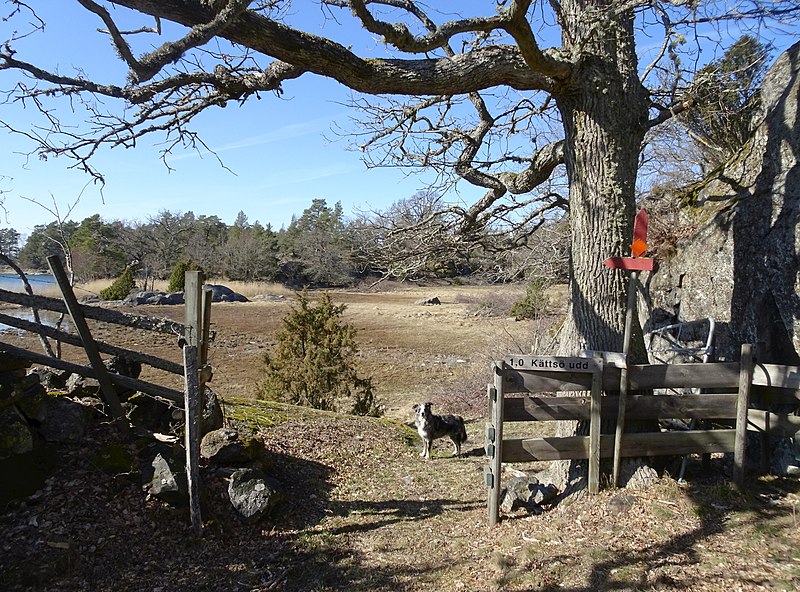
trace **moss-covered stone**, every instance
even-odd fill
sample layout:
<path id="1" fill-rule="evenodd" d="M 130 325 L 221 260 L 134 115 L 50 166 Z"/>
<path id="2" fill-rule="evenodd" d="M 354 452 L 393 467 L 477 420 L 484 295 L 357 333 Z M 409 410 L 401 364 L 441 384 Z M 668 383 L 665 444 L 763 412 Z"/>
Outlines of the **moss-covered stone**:
<path id="1" fill-rule="evenodd" d="M 91 459 L 92 465 L 99 470 L 109 474 L 119 474 L 132 472 L 133 462 L 133 458 L 127 449 L 119 444 L 113 443 L 102 447 Z"/>
<path id="2" fill-rule="evenodd" d="M 32 451 L 33 447 L 33 437 L 27 423 L 15 407 L 11 406 L 0 410 L 0 460 L 5 459 Z"/>

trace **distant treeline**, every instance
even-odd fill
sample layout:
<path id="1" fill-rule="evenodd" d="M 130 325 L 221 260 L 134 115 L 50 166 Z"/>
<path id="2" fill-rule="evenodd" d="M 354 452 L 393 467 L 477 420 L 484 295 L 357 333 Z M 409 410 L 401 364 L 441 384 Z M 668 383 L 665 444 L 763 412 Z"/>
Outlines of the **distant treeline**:
<path id="1" fill-rule="evenodd" d="M 47 269 L 46 257 L 59 254 L 78 282 L 117 277 L 134 261 L 139 278 L 166 280 L 178 265 L 202 269 L 208 277 L 245 281 L 276 281 L 292 287 L 327 287 L 348 286 L 366 280 L 385 278 L 411 280 L 434 277 L 449 278 L 478 275 L 490 281 L 518 281 L 532 274 L 554 280 L 564 279 L 567 256 L 564 223 L 552 222 L 541 226 L 520 242 L 518 234 L 513 248 L 508 246 L 508 237 L 501 232 L 465 239 L 456 235 L 444 217 L 416 211 L 417 220 L 408 219 L 408 211 L 423 204 L 434 207 L 423 194 L 396 204 L 392 214 L 365 215 L 346 220 L 339 202 L 330 208 L 324 199 L 317 199 L 285 228 L 276 231 L 269 224 L 251 223 L 242 211 L 232 226 L 227 225 L 217 217 L 162 211 L 143 222 L 105 221 L 98 213 L 79 222 L 69 220 L 36 226 L 23 245 L 15 229 L 0 229 L 0 251 L 14 259 L 24 269 Z"/>

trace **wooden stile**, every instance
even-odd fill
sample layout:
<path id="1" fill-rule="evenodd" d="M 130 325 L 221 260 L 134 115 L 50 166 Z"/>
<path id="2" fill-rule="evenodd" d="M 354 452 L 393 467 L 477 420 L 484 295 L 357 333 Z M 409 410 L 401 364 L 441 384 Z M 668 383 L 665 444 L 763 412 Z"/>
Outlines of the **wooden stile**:
<path id="1" fill-rule="evenodd" d="M 601 421 L 619 417 L 620 367 L 586 358 L 561 358 L 530 356 L 511 356 L 494 365 L 495 379 L 490 391 L 490 421 L 487 428 L 487 453 L 491 458 L 491 466 L 487 472 L 489 490 L 489 523 L 494 526 L 499 520 L 500 477 L 503 463 L 584 459 L 589 459 L 589 490 L 594 490 L 596 482 L 591 469 L 600 458 L 721 453 L 734 452 L 734 482 L 743 484 L 746 435 L 748 429 L 790 437 L 800 431 L 800 417 L 749 408 L 751 399 L 797 406 L 800 402 L 800 368 L 753 363 L 751 345 L 742 346 L 741 363 L 731 363 L 634 365 L 627 369 L 630 390 L 707 389 L 721 391 L 696 394 L 665 394 L 631 395 L 627 397 L 624 416 L 630 419 L 691 420 L 716 420 L 736 426 L 732 428 L 641 433 L 626 433 L 619 443 L 615 434 L 600 434 L 591 429 Z M 590 436 L 503 439 L 503 422 L 556 421 L 562 420 L 590 420 Z M 608 395 L 596 399 L 589 393 L 576 396 L 551 396 L 543 393 L 567 391 L 599 392 L 601 387 Z M 587 361 L 600 367 L 598 372 L 591 371 Z"/>
<path id="2" fill-rule="evenodd" d="M 599 490 L 600 443 L 600 422 L 602 414 L 601 395 L 603 364 L 602 358 L 535 356 L 511 356 L 493 364 L 494 382 L 489 387 L 489 421 L 486 434 L 486 449 L 491 461 L 485 475 L 488 488 L 488 514 L 490 527 L 498 524 L 501 487 L 502 462 L 509 462 L 509 455 L 515 454 L 513 441 L 503 441 L 503 425 L 505 421 L 505 405 L 510 403 L 517 415 L 514 421 L 520 421 L 521 413 L 531 413 L 531 409 L 524 408 L 531 399 L 507 398 L 505 388 L 509 383 L 508 376 L 524 376 L 542 373 L 555 383 L 566 386 L 575 385 L 577 380 L 583 383 L 588 378 L 589 389 L 575 389 L 591 391 L 588 401 L 590 419 L 590 438 L 583 438 L 586 442 L 584 449 L 586 455 L 580 458 L 589 458 L 589 490 L 595 493 Z M 508 442 L 512 443 L 511 451 L 504 449 Z M 558 380 L 557 376 L 564 376 L 567 380 Z M 594 445 L 588 444 L 591 437 Z"/>

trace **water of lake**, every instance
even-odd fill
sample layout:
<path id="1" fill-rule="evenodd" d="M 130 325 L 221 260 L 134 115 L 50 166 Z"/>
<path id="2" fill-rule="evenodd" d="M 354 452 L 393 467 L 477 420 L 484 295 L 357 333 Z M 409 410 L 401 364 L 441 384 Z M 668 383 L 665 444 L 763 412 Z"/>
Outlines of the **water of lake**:
<path id="1" fill-rule="evenodd" d="M 27 278 L 35 294 L 39 293 L 55 285 L 55 281 L 52 275 L 48 274 L 30 274 Z M 18 275 L 14 273 L 0 273 L 0 288 L 11 291 L 20 292 L 24 292 L 24 286 Z M 30 310 L 14 308 L 3 312 L 7 314 L 33 322 L 34 318 Z M 59 314 L 43 310 L 40 313 L 40 317 L 43 324 L 54 326 L 58 318 Z M 21 330 L 0 323 L 0 332 L 12 331 L 17 332 L 21 332 Z"/>
<path id="2" fill-rule="evenodd" d="M 55 280 L 51 274 L 30 274 L 27 278 L 35 294 L 55 285 Z M 24 292 L 23 283 L 17 274 L 13 273 L 0 273 L 0 288 L 11 291 Z"/>

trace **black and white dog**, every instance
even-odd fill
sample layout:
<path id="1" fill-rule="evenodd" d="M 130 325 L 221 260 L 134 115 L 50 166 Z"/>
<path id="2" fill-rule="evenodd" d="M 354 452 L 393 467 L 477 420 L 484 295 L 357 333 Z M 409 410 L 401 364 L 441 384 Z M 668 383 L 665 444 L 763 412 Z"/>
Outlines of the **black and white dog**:
<path id="1" fill-rule="evenodd" d="M 429 459 L 433 440 L 447 436 L 452 440 L 454 447 L 453 456 L 461 456 L 461 445 L 468 439 L 463 418 L 456 415 L 436 415 L 431 412 L 432 402 L 414 404 L 415 418 L 415 425 L 423 443 L 423 452 L 419 455 Z"/>

